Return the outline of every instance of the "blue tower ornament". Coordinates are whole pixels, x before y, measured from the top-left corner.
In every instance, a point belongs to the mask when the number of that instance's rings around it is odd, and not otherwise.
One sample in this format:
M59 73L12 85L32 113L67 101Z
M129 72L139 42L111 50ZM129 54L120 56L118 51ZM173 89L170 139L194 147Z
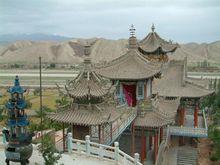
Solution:
M22 164L20 165L25 165L30 162L28 160L31 156L33 151L32 142L33 133L28 132L27 127L29 124L26 113L25 114L26 103L23 94L26 90L20 86L20 84L18 76L16 76L14 84L14 86L8 89L8 92L11 96L6 105L6 107L8 110L8 123L7 121L8 130L3 130L3 132L6 138L7 144L5 148L6 162L7 165L9 165L10 161L15 162L19 162Z

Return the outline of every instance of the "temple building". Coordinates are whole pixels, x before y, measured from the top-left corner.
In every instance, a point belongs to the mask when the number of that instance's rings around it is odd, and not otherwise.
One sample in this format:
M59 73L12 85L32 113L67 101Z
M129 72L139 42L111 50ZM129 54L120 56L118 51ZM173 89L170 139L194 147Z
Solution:
M110 145L116 140L120 142L120 148L132 156L137 152L141 154L141 162L151 161L151 163L160 161L168 150L169 145L174 145L181 146L186 144L195 145L197 138L203 137L207 137L207 125L204 111L200 111L200 102L202 98L213 93L203 81L187 77L187 58L181 61L169 60L168 56L174 52L180 46L176 43L162 39L156 32L153 24L152 30L144 39L138 42L135 36L135 30L133 25L130 30L129 47L127 52L121 56L107 63L94 66L88 58L91 51L88 43L85 48L85 53L86 57L82 69L76 78L68 81L65 87L61 89L63 94L69 97L71 101L70 105L66 110L53 114L48 114L47 117L54 121L69 124L73 138L82 139L87 135L90 135L92 141ZM65 148L65 141L63 141L63 151ZM63 138L65 133L63 128Z
M159 37L159 35L154 32L155 28L156 27L152 26L152 30L139 44L139 51L148 59L152 61L162 61L163 65L160 78L153 81L153 95L157 95L158 98L162 98L166 100L172 100L179 99L180 103L177 109L177 114L175 118L175 122L171 125L166 133L167 135L167 142L171 145L176 145L176 139L179 146L187 145L196 146L197 144L197 138L208 137L208 129L205 115L204 110L201 110L200 103L202 99L206 96L211 95L215 91L208 89L208 82L205 80L200 80L187 77L187 56L182 60L169 60L168 53L172 53L179 47L178 44L172 44L172 42L167 42ZM195 149L195 156L193 153L190 155L194 155L194 160L197 151ZM149 53L157 49L154 53ZM183 151L179 151L176 153L180 153ZM164 154L161 154L161 158Z
M210 95L215 91L208 89L208 84L204 85L205 83L200 80L195 79L187 77L187 57L181 61L177 61L173 60L168 63L164 66L163 73L160 80L159 78L154 82L153 91L156 95L156 92L160 97L164 97L168 99L180 98L181 103L178 109L178 114L176 120L176 126L170 126L170 135L179 137L179 145L184 145L188 140L191 144L195 138L206 137L208 136L208 132L205 115L201 109L200 111L200 103L203 97ZM181 127L175 127L179 125Z
M84 140L86 135L90 135L91 141L97 142L109 145L113 143L118 137L130 124L136 116L136 111L132 107L122 106L117 106L114 101L114 96L115 86L108 82L107 82L93 71L93 68L90 59L86 58L84 61L84 65L82 70L74 80L69 80L64 89L61 89L63 93L68 96L71 100L71 104L66 110L53 114L48 114L47 117L52 120L55 121L68 124L70 126L73 138L80 139ZM62 147L65 149L65 146Z
M116 89L117 87L116 97L118 101L118 104L125 104L128 106L137 108L137 116L132 123L131 127L131 131L129 134L131 141L131 148L129 149L126 143L124 150L130 152L132 156L134 152L139 152L141 155L141 162L143 162L146 158L148 151L153 151L152 155L154 160L156 160L159 146L163 138L163 128L170 124L175 122L176 111L178 107L179 103L179 99L171 100L166 100L162 98L152 97L152 83L155 78L159 78L161 74L161 64L154 61L147 60L144 55L140 53L137 40L134 34L134 29L132 25L131 29L131 35L129 39L129 49L127 53L101 67L96 70L96 73L103 77L107 78L111 80L113 84L117 84Z

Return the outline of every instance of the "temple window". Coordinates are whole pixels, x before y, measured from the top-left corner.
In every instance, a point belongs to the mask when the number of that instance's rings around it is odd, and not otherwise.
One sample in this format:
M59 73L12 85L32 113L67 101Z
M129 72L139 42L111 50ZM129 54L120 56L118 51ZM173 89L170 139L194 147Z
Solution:
M99 136L99 130L98 126L91 126L91 137L96 138L100 137Z
M152 93L152 83L151 79L148 79L147 84L147 97L150 97Z
M138 100L141 99L145 98L144 97L144 86L143 82L138 82L137 85L137 96Z
M118 97L121 93L120 90L121 92L120 88L120 84L119 83L116 87L116 94Z

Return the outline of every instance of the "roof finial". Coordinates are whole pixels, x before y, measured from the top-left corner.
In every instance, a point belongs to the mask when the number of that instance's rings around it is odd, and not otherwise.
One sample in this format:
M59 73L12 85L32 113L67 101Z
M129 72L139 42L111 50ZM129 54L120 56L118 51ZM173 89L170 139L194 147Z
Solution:
M151 28L152 30L153 33L155 29L154 23L153 23Z
M132 23L130 30L129 28L130 34L130 36L133 37L135 36L135 30L136 30L133 24Z
M18 75L16 75L14 84L15 86L19 86L20 84Z
M84 47L84 54L85 56L89 56L91 52L91 46L88 41L86 41L86 45Z

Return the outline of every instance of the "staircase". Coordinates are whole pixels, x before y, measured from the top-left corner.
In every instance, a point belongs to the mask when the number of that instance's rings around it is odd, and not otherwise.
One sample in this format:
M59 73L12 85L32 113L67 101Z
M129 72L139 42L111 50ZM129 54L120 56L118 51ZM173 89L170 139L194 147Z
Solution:
M197 163L198 153L196 148L188 147L182 147L178 149L177 154L177 165L197 165Z

